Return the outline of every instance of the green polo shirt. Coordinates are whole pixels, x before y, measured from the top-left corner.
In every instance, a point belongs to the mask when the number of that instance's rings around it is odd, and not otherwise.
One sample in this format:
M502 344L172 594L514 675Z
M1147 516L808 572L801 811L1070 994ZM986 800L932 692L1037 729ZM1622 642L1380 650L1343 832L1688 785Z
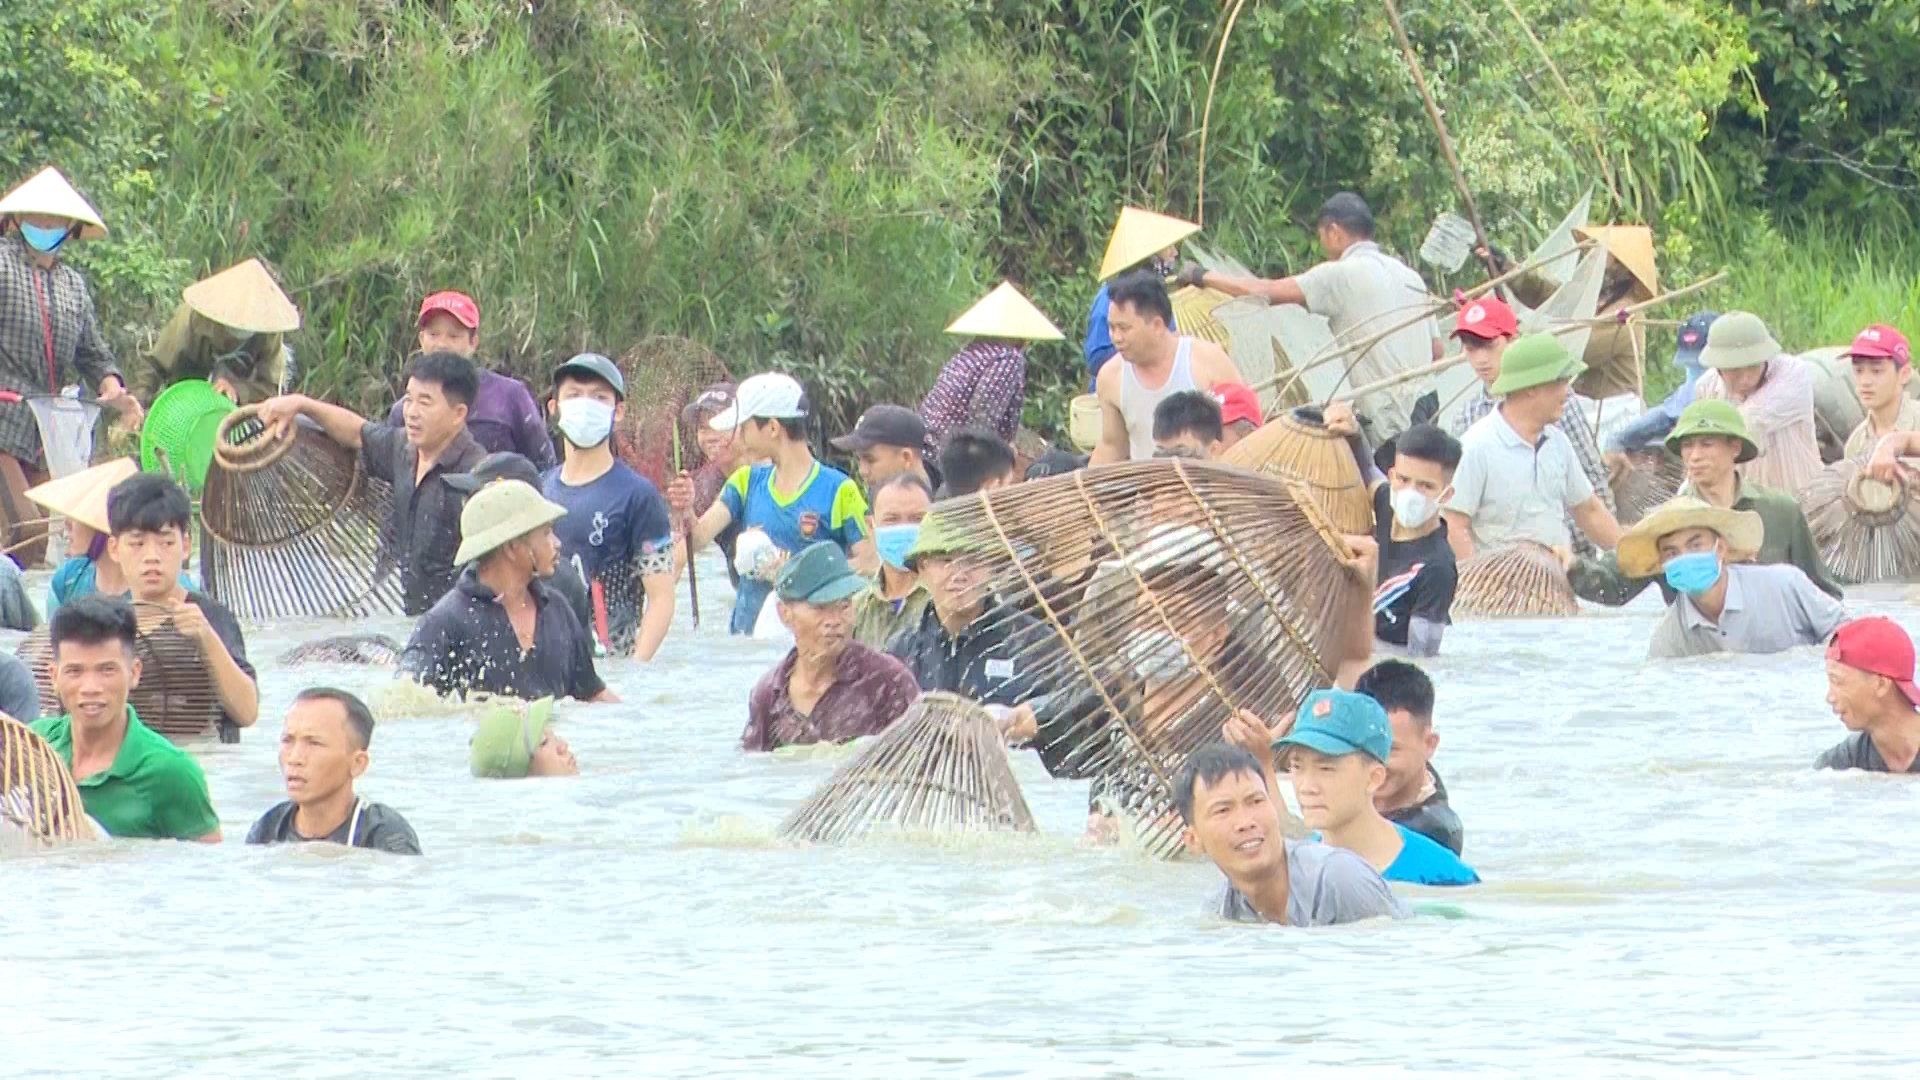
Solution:
M112 837L196 840L218 830L220 821L211 804L204 773L192 757L143 724L129 705L127 734L110 767L85 779L75 779L86 812ZM38 720L29 726L42 736L71 769L73 757L71 715Z

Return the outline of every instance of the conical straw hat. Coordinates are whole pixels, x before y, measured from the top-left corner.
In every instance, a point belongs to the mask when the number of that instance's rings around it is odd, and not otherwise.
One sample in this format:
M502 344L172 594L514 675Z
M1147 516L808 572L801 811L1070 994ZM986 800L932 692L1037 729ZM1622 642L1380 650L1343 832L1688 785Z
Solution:
M29 489L24 493L28 499L52 513L62 514L100 533L110 532L107 510L108 496L114 486L139 472L138 463L130 456L97 465L67 476L45 482Z
M1098 276L1099 280L1104 281L1199 232L1201 226L1184 220L1133 207L1127 207L1122 210L1105 252Z
M187 287L182 294L183 299L195 312L212 321L244 333L285 333L300 329L301 317L298 309L281 289L259 259L253 257Z
M1652 232L1648 226L1585 226L1575 230L1575 234L1583 239L1595 239L1605 244L1610 258L1621 263L1645 289L1650 297L1659 294L1657 269Z
M1009 340L1041 341L1062 340L1065 335L1010 282L1003 282L954 321L945 331L950 334Z
M107 230L97 212L68 182L58 170L49 166L19 185L0 200L0 216L34 214L61 217L82 223L81 239L98 239L106 236Z

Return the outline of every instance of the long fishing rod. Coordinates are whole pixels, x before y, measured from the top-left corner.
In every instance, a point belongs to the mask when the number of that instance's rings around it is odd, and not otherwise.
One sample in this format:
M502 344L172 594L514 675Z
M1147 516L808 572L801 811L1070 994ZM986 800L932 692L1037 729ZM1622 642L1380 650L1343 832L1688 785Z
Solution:
M689 585L691 625L696 631L700 625L700 613L697 586L697 571L692 542L692 536L695 518L689 516L685 525L686 566ZM672 420L673 438L673 468L676 475L682 472L682 444L679 417Z

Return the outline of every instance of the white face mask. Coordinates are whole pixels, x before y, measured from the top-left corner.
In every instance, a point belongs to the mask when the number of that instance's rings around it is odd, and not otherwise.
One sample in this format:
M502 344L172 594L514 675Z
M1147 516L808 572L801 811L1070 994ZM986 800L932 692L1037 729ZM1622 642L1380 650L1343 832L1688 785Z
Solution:
M1404 528L1413 529L1423 526L1432 519L1439 509L1438 501L1411 487L1392 492L1391 503L1395 519Z
M597 446L609 439L614 415L614 407L593 398L577 397L559 402L558 410L558 427L567 441L578 448L589 448Z

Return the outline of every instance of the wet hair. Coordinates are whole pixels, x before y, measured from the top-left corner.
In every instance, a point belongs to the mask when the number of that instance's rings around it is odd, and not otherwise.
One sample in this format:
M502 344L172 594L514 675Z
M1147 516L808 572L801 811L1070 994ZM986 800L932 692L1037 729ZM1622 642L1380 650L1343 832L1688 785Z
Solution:
M1335 194L1327 199L1318 210L1315 221L1317 227L1329 224L1337 225L1348 234L1363 240L1373 239L1376 227L1373 215L1364 198L1355 192L1345 191Z
M107 513L110 532L116 536L130 531L159 532L171 526L177 528L184 537L191 529L192 504L186 491L168 477L158 473L138 473L116 484L108 495Z
M442 393L450 402L471 408L478 391L479 375L471 360L456 353L441 351L416 354L407 364L405 375L408 380L416 379L438 385Z
M1124 304L1140 315L1154 315L1170 327L1173 323L1173 308L1162 277L1150 269L1141 269L1127 272L1116 277L1108 285L1109 306Z
M1229 776L1247 772L1264 781L1265 773L1257 759L1246 749L1222 742L1206 745L1190 755L1175 777L1173 794L1175 802L1184 823L1191 825L1193 820L1195 789L1201 782L1211 787Z
M989 481L1013 475L1016 465L1016 456L1012 446L992 431L974 426L956 430L947 440L941 452L939 464L948 497L959 497L979 492Z
M1421 727L1430 726L1435 702L1435 691L1431 679L1419 666L1403 660L1386 658L1366 670L1356 681L1355 692L1372 698L1388 712L1404 708Z
M878 484L870 494L869 502L876 502L880 493L893 488L913 488L923 492L931 502L934 497L934 489L927 479L916 472L909 470L894 475Z
M52 652L56 658L64 642L71 641L87 645L96 645L111 641L119 641L131 656L138 636L138 622L130 602L121 598L94 593L78 597L61 605L50 620L49 632Z
M1420 424L1409 428L1398 436L1394 443L1395 456L1403 455L1436 464L1450 477L1462 461L1462 447L1457 439L1432 424Z
M358 749L364 750L369 748L374 725L374 719L368 707L360 698L348 691L330 687L309 687L296 694L295 702L329 701L339 704L345 712L349 731Z
M1168 441L1190 434L1204 443L1219 442L1224 436L1221 405L1210 394L1199 390L1188 390L1175 393L1163 399L1154 409L1152 438L1157 441Z

